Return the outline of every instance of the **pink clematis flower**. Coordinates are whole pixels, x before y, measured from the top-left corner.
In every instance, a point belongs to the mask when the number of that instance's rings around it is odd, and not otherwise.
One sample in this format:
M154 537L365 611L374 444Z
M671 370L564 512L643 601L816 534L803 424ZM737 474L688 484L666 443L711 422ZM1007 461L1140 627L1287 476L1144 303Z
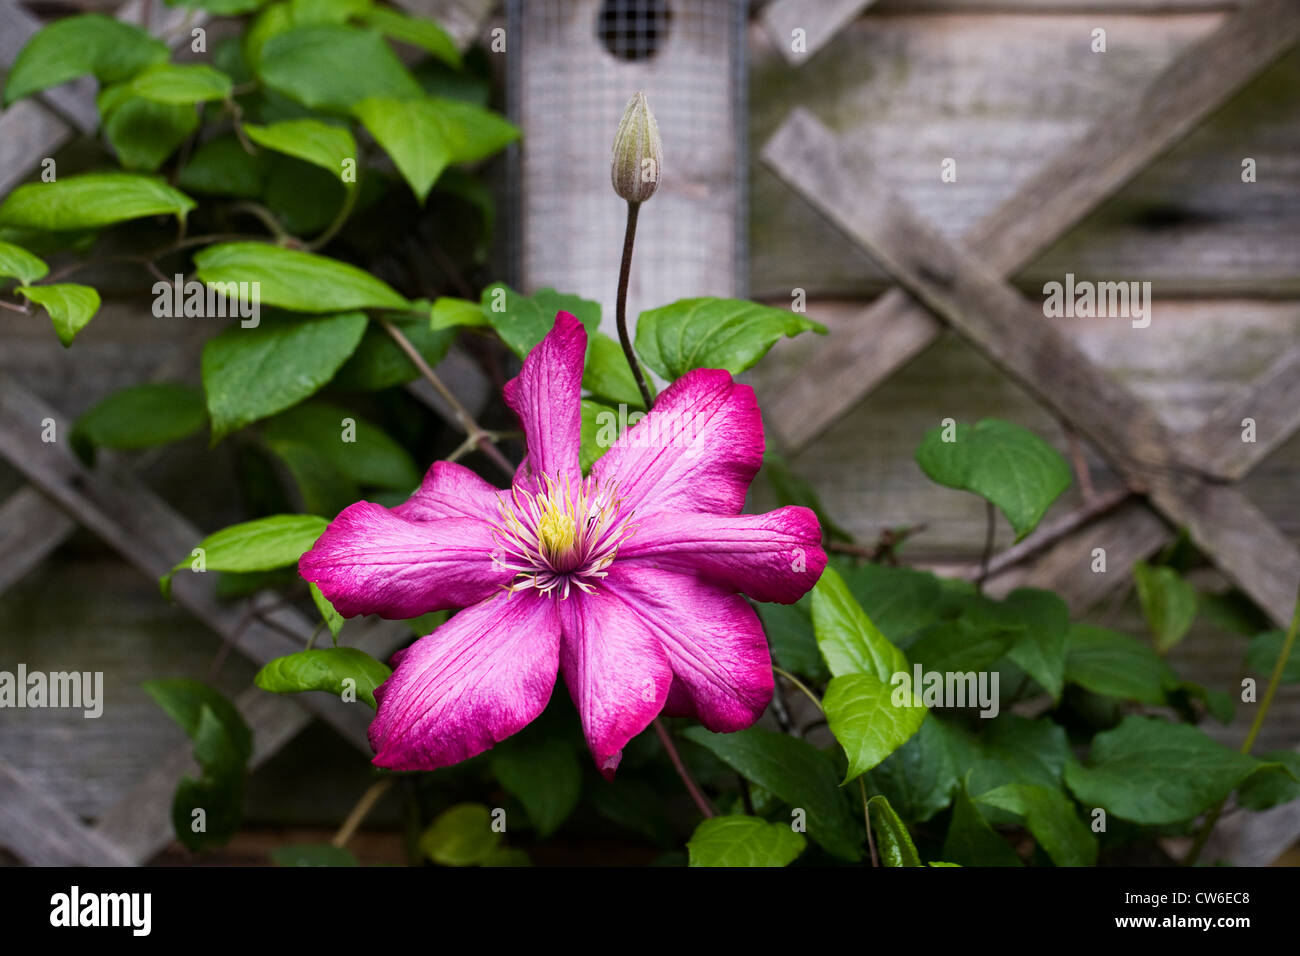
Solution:
M757 721L771 699L773 679L766 636L742 592L762 601L793 603L814 585L826 564L818 521L806 507L785 507L763 515L740 515L749 484L760 466L765 441L753 390L718 370L693 370L665 390L652 411L614 443L585 479L580 471L580 396L587 335L574 316L560 311L552 330L532 351L504 394L525 429L527 453L508 491L499 490L458 464L437 461L411 499L392 510L363 500L343 510L300 562L300 569L346 617L366 613L404 620L438 609L464 608L444 625L394 657L394 674L376 692L380 708L369 730L376 765L397 770L433 769L466 760L520 730L542 712L562 671L598 768L611 778L626 744L661 714L696 717L713 732L737 731Z

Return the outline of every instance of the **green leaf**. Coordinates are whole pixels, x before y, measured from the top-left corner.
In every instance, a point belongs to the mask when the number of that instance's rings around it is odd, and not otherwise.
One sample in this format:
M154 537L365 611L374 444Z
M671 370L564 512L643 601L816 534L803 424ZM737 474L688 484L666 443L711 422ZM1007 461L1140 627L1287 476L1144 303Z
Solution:
M262 426L262 434L269 439L300 441L314 448L356 484L410 491L419 484L420 476L410 455L376 425L334 405L318 401L297 406L278 415Z
M421 88L377 32L334 24L309 24L285 29L270 36L250 60L265 83L271 88L310 108L327 112L346 113L357 103L370 97L417 98L423 94Z
M436 818L420 837L419 846L422 853L434 862L446 866L468 866L482 863L493 854L501 840L501 834L493 829L492 815L487 807L480 804L457 804L445 811Z
M1024 866L1022 862L1012 847L992 829L968 794L965 785L959 784L955 795L954 808L942 851L943 858L963 866Z
M187 8L196 8L205 10L214 15L223 17L236 16L257 10L265 4L267 0L165 0L168 6L179 6Z
M907 654L910 661L921 665L923 671L943 674L987 671L1005 654L1020 634L985 622L975 622L963 617L952 621L944 621L927 628L916 641L909 646ZM967 707L974 703L967 700Z
M295 844L275 848L270 851L270 857L277 866L286 867L354 867L359 865L354 855L344 847L336 847L331 844Z
M181 171L177 181L184 189L200 194L238 197L251 199L260 198L265 190L269 167L267 155L263 153L251 154L246 151L235 135L229 134L216 137L199 145Z
M919 729L927 711L916 695L907 703L895 703L895 687L870 673L857 673L834 677L830 682L822 702L832 733L848 755L848 767L844 780L845 784L875 766L899 748ZM899 687L898 694L900 701L907 701L906 689Z
M344 618L324 595L316 584L310 582L309 589L313 601L322 617L334 640L336 642L345 622Z
M371 6L371 0L291 0L290 5L291 16L295 24L330 23L342 23L354 17L364 15Z
M843 579L833 567L828 566L812 592L812 618L818 644L832 675L837 677L849 674L871 674L886 685L895 673L909 671L907 657L884 637L867 616L847 588Z
M251 141L270 150L302 160L324 169L342 180L345 161L357 162L358 154L354 137L347 127L310 119L280 121L266 126L245 124L244 129ZM356 179L343 184L348 188L356 188Z
M931 573L904 567L896 567L880 564L865 564L858 567L846 568L842 571L845 585L879 631L892 642L903 641L927 627L938 619L940 607L940 580Z
M1094 866L1097 858L1097 841L1090 829L1079 817L1074 804L1059 790L1038 786L1019 784L1009 784L981 794L976 798L978 802L994 806L1024 818L1026 826L1056 866Z
M0 241L0 278L16 278L20 284L30 284L44 277L49 271L45 262L19 246Z
M1158 825L1184 822L1212 808L1249 776L1267 764L1218 744L1196 727L1130 714L1115 729L1095 735L1088 766L1071 761L1064 772L1067 784L1085 808L1104 807L1115 816L1137 823Z
M420 375L419 370L385 330L377 324L371 324L354 353L339 371L332 382L337 388L355 391L376 391L412 381ZM390 320L432 368L442 361L455 337L454 330L431 330L422 319L410 317L394 317Z
M42 306L51 319L58 337L64 347L69 347L76 336L94 317L100 306L100 296L96 290L88 286L73 284L56 284L36 286L18 286L15 291L31 301Z
M806 331L826 332L824 327L792 312L747 301L707 297L680 300L665 306L641 313L636 325L635 348L642 361L670 382L697 368L723 369L735 375L756 364L780 338L795 336Z
M1134 564L1133 574L1144 617L1154 639L1157 651L1163 654L1178 644L1190 629L1197 613L1197 595L1195 589L1172 568L1167 566L1152 566L1140 560Z
M1237 804L1250 810L1261 811L1293 801L1300 797L1300 753L1292 750L1267 752L1259 758L1269 763L1279 764L1285 771L1254 773L1238 787Z
M100 14L89 14L61 19L38 31L21 50L14 61L6 82L4 102L8 104L19 98L91 73L104 85L124 80L150 65L165 62L169 54L166 45L138 27Z
M351 695L366 702L372 709L377 708L373 690L391 676L391 668L358 649L347 647L306 650L271 660L255 675L254 682L259 688L274 693L295 693L307 691L323 691L342 698Z
M157 178L136 173L105 172L66 177L50 183L30 183L17 187L0 206L0 225L46 231L71 231L93 229L133 219L156 215L172 215L183 221L187 213L196 206L194 201Z
M765 603L758 606L758 611L774 657L778 665L789 672L808 678L817 683L825 682L829 676L814 634L810 610L810 600L805 598L793 605Z
M713 734L701 727L690 727L683 733L687 738L702 745L738 773L772 793L789 807L806 811L808 835L832 854L843 859L855 861L861 858L861 835L843 791L838 786L839 777L832 757L803 740L753 727L731 734Z
M1059 703L1063 688L1069 642L1069 611L1064 601L1053 592L1037 589L1024 588L1013 591L1003 603L1017 611L1025 627L1007 653L1011 661L1026 672Z
M771 823L753 816L736 815L709 818L699 824L687 845L690 867L783 867L788 865L802 853L806 844L804 837L785 824Z
M207 710L229 738L229 752L244 761L251 757L253 748L252 733L234 705L218 691L199 681L184 679L151 680L142 685L145 691L192 740L198 742L201 736L203 711ZM222 748L213 747L211 741L205 741L205 755Z
M598 303L572 295L561 294L550 288L539 289L533 296L524 296L502 283L495 283L482 290L481 309L503 341L520 359L524 359L531 350L553 328L558 311L568 311L580 320L590 336L598 329L600 318L600 307Z
M439 25L430 20L408 16L391 8L375 6L367 10L361 18L363 23L377 29L391 39L421 48L443 62L455 68L461 67L461 57L453 40Z
M513 737L492 749L490 757L492 771L504 789L519 799L541 838L548 837L566 820L577 804L581 793L581 767L571 746L564 740L531 735Z
M223 73L209 66L201 64L161 64L149 68L136 75L125 85L127 90L139 97L166 104L187 105L225 99L231 95L232 85L230 78Z
M434 301L431 310L430 329L434 331L462 327L484 327L490 325L479 303L451 297L440 297Z
M923 864L907 829L886 798L877 794L868 800L867 809L876 841L879 857L883 865L889 867L919 867Z
M613 406L625 405L630 409L644 410L644 403L633 373L620 344L610 337L598 331L589 337L588 353L583 374L582 385L600 401Z
M607 406L584 398L581 403L581 430L580 465L584 474L588 473L595 462L607 452L617 438L617 424L619 416L617 411Z
M1101 628L1077 624L1070 629L1065 680L1101 695L1156 705L1165 703L1167 692L1178 686L1179 680L1166 663L1148 646L1128 636Z
M244 788L243 773L205 773L198 780L183 776L178 786L172 803L171 816L174 831L180 843L188 849L195 852L225 844L236 834L242 821Z
M122 166L132 170L155 171L199 126L199 115L192 106L160 102L136 96L118 99L112 109L105 109L104 102L108 95L125 87L112 87L101 96L101 111L104 115L103 130Z
M372 97L355 104L353 113L389 155L422 204L445 168L451 163L473 161L497 151L518 136L518 129L491 112L456 101L433 98L413 99L406 97Z
M326 519L312 515L275 515L229 526L203 539L196 547L203 550L203 567L205 571L247 572L271 570L296 564L303 553L310 549L329 523ZM172 573L191 566L196 559L190 556L181 560L160 581L165 596L169 592Z
M982 733L975 735L955 725L931 718L927 723L933 723L946 744L953 766L967 776L967 788L972 793L979 794L1009 783L1021 783L1059 790L1070 751L1064 729L1054 721L1044 718L1032 720L1012 714L1004 714L989 723Z
M885 760L869 773L870 786L883 795L904 819L914 822L924 822L949 805L958 780L944 725L932 716L921 724L920 730Z
M198 681L186 680L158 680L144 683L143 688L194 743L193 756L203 771L200 779L182 778L172 804L173 827L179 840L189 849L196 850L226 842L237 830L242 818L243 784L247 763L253 751L252 733L236 708L216 690Z
M1271 677L1285 643L1286 633L1280 630L1274 630L1259 634L1252 639L1247 650L1246 662L1249 667L1261 676ZM1286 683L1300 682L1300 648L1295 648L1290 655L1282 671L1281 682Z
M359 488L316 448L308 443L292 439L269 438L263 435L262 444L286 469L299 496L294 504L295 510L318 515L335 515L362 497Z
M114 393L96 404L75 421L72 434L74 442L80 439L101 447L124 450L139 449L174 442L194 434L202 428L207 418L202 396L192 387L171 383L154 383L130 387Z
M305 320L264 317L257 328L231 327L206 343L202 355L202 372L214 443L234 430L297 404L327 383L357 347L368 324L363 313L354 312Z
M317 313L358 309L410 309L412 304L385 283L357 267L323 256L259 242L232 242L207 247L194 256L197 277L210 285L260 282L260 303L294 311Z
M1057 451L1029 430L999 419L987 418L972 426L957 424L952 442L943 441L944 427L937 427L927 432L915 455L917 462L928 477L940 484L980 495L1000 509L1010 522L1020 540L1032 531L1051 505L1070 484L1071 476L1069 465Z

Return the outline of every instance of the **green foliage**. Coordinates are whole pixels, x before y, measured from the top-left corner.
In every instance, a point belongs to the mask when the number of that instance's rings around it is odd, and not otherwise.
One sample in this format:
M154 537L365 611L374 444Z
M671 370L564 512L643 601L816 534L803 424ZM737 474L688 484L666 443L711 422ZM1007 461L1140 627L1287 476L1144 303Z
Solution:
M32 302L41 306L50 317L59 340L65 347L69 347L79 332L92 320L100 307L100 296L96 290L88 286L73 284L52 284L36 286L18 286L15 291Z
M1158 652L1164 654L1179 643L1191 627L1197 613L1197 597L1195 589L1170 566L1151 566L1144 561L1137 561L1133 569L1134 580L1145 620L1152 635Z
M278 847L270 852L271 860L278 866L285 867L356 867L358 863L354 855L346 849L328 844L297 844Z
M494 827L493 815L489 808L480 804L458 804L441 813L419 837L420 852L433 862L445 866L468 866L485 864L501 844L501 832Z
M197 433L207 421L202 396L192 387L171 383L155 383L125 388L102 400L80 416L74 424L72 436L73 443L122 450L140 449L177 441Z
M311 515L276 515L229 526L205 538L195 546L202 552L203 571L244 572L266 571L297 564L299 558L312 546L328 525L327 519ZM160 581L164 595L170 594L171 578L175 571L193 567L198 558L191 556L180 560Z
M916 454L916 460L927 476L939 484L978 494L999 508L1008 519L1020 540L1033 530L1051 505L1070 484L1071 472L1064 458L1042 439L1023 427L990 417L974 425L956 424L950 428L939 426L928 431Z
M159 179L135 173L107 172L72 176L48 183L40 182L19 186L0 205L0 225L53 232L93 229L147 216L170 215L182 220L195 206L193 200Z
M48 267L42 260L16 245L6 242L0 241L0 278L16 278L20 284L29 285L44 277L49 272Z
M878 795L868 799L867 806L871 826L874 834L881 864L888 867L918 867L922 865L919 855L908 831L885 797Z
M642 313L636 323L636 349L643 362L666 379L673 380L696 368L719 368L736 374L755 365L781 337L792 337L806 331L826 332L825 327L792 312L746 301L715 298L686 299Z
M23 47L10 69L5 86L4 104L9 104L22 97L85 75L92 75L103 85L121 81L150 66L164 62L168 55L167 47L136 26L99 14L88 14L62 19L42 29Z
M782 867L788 865L804 851L805 838L785 824L770 823L754 816L718 816L703 821L699 824L687 845L690 867Z
M1070 761L1064 776L1073 794L1087 807L1103 807L1117 817L1143 824L1171 824L1185 822L1214 807L1250 776L1263 768L1274 772L1278 767L1220 745L1196 728L1154 718L1129 715L1115 729L1096 735L1087 765Z
M144 689L194 743L194 758L202 770L200 778L183 777L180 782L172 805L172 820L177 839L191 851L224 844L238 830L242 817L243 790L247 764L253 751L252 733L234 705L213 688L193 680L160 680L145 683Z
M366 329L367 318L359 311L315 318L264 316L256 329L234 325L205 344L202 357L202 374L214 443L233 431L291 407L314 394L331 379L357 347Z
M691 740L702 745L742 776L773 794L793 810L806 812L808 836L833 855L852 862L861 858L861 833L844 794L838 787L839 774L831 757L805 741L779 733L753 728L730 734L713 734L700 727L691 727L684 734Z
M373 710L377 707L373 691L391 675L391 668L362 651L350 646L307 650L271 660L256 675L254 683L263 690L281 694L308 691L324 691L346 700L350 698L364 700Z

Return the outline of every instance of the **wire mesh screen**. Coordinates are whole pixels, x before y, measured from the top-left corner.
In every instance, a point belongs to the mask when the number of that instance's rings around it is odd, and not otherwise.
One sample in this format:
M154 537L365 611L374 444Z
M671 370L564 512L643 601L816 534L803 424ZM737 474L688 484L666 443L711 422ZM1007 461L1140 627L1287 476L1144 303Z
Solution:
M610 186L610 154L616 127L629 97L645 91L662 133L664 157L658 191L641 211L629 295L628 315L686 296L743 294L746 153L744 139L744 33L747 4L742 0L510 0L508 11L510 113L525 132L512 173L514 224L511 263L514 282L526 292L547 285L602 302L606 331L612 331L614 299L626 208Z

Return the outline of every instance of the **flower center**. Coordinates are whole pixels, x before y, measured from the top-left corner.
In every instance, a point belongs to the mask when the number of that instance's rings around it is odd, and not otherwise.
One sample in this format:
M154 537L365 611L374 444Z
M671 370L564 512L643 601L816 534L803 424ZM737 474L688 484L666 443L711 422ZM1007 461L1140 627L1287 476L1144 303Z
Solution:
M509 501L500 503L501 518L493 533L499 546L493 557L497 564L516 573L508 589L512 591L534 588L543 593L567 598L573 586L591 594L615 557L619 546L633 531L612 486L603 488L591 478L585 479L575 488L546 476L544 490L534 493L515 487Z

